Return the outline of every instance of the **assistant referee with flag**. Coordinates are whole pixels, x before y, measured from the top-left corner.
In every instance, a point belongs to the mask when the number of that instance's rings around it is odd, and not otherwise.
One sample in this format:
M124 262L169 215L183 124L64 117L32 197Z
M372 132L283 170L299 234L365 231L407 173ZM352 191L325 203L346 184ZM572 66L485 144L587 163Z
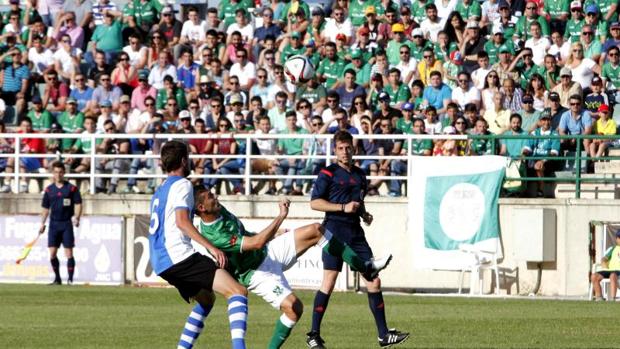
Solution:
M48 245L50 256L50 260L55 276L55 278L51 285L58 285L62 284L59 271L59 261L57 257L57 251L61 244L64 246L65 254L67 258L68 284L72 284L75 267L75 260L73 256L73 248L75 245L73 226L79 227L82 210L82 199L80 194L78 188L64 179L65 171L65 166L61 161L56 161L52 164L53 182L45 189L42 201L43 208L41 226L38 233L42 235L45 231L47 218L50 218L48 237Z

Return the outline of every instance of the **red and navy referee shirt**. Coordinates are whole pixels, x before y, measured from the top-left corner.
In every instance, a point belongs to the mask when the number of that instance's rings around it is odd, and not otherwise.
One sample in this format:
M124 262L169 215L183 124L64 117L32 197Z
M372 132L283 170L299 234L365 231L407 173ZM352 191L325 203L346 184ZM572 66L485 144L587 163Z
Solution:
M360 224L360 216L365 210L363 205L363 201L366 194L368 185L364 171L358 167L352 165L351 172L349 172L337 164L333 164L321 170L314 184L311 196L311 200L318 199L323 199L331 203L346 204L352 201L358 201L361 205L356 213L334 212L326 212L325 220L337 220L356 224Z
M45 190L42 201L42 207L45 208L50 209L50 220L55 221L70 221L72 216L74 215L74 208L75 204L82 204L82 199L80 193L77 187L69 182L65 181L62 187L58 187L54 184L49 185Z

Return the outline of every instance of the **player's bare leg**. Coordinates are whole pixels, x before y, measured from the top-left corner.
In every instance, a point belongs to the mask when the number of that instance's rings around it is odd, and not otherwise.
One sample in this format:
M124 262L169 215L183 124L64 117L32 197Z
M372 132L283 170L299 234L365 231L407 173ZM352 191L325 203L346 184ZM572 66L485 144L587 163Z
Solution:
M303 305L300 299L296 295L291 293L284 299L280 305L280 309L282 313L281 317L277 320L273 335L268 346L268 349L280 349L289 336L292 330L303 314Z

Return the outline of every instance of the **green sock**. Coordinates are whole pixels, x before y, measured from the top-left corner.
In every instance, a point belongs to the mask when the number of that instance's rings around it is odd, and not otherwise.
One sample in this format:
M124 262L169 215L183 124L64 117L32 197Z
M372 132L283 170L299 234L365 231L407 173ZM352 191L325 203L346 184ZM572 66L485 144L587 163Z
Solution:
M295 322L289 319L283 314L277 321L271 340L269 344L268 349L279 349L284 343L289 336L292 330L295 325Z
M340 257L349 265L355 270L359 272L365 272L367 269L367 265L366 261L362 259L347 245L341 242L336 238L334 238L330 232L326 230L324 235L319 242L318 245L322 247L323 250L331 255L335 256Z

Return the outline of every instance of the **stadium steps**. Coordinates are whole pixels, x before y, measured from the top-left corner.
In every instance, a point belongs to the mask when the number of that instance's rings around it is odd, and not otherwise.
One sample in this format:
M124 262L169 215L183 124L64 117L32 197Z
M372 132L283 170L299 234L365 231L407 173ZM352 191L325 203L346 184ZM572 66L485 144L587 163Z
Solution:
M594 164L595 173L600 174L620 174L620 160L611 160L605 161L598 162ZM614 148L608 150L608 156L620 156L620 148Z
M581 198L588 199L620 199L620 183L581 183ZM558 183L555 189L555 198L575 198L575 183ZM616 179L620 179L620 173L597 173L595 174L583 174L581 178L595 178Z

